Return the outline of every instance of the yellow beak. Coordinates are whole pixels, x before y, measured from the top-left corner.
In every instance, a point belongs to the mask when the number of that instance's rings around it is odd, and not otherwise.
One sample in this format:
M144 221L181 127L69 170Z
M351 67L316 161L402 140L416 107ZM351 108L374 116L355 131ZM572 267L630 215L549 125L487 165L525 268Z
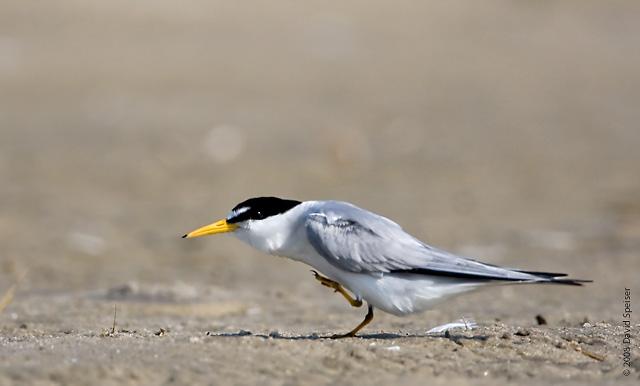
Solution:
M188 238L220 233L226 232L230 232L234 231L240 227L235 224L228 224L227 221L224 219L209 225L202 227L191 232L183 236L183 238Z

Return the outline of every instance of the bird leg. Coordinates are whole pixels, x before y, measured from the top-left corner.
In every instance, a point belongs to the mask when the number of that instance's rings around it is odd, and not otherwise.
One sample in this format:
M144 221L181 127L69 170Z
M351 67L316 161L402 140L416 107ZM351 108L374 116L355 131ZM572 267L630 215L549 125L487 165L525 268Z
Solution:
M373 311L373 307L370 305L368 305L368 312L366 315L364 320L356 327L351 331L345 334L337 334L332 336L331 339L338 339L350 337L355 337L357 332L358 332L364 327L372 321L374 316Z
M334 292L338 292L344 296L350 304L354 307L360 307L363 303L361 299L355 299L349 295L339 283L328 278L320 275L317 271L313 270L312 271L316 279L323 285L328 287L334 289ZM357 331L358 329L354 330Z

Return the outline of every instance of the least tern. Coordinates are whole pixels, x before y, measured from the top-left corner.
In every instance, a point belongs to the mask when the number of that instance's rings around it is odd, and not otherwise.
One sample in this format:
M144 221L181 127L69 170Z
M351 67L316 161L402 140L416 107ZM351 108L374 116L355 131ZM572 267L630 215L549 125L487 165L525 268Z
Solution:
M579 285L590 281L564 278L567 274L517 270L493 265L462 257L434 248L408 234L395 222L346 202L334 201L301 201L281 199L276 197L259 197L249 199L235 206L226 218L188 233L183 238L228 232L260 251L302 262L314 268L314 276L322 284L343 295L353 307L359 307L366 301L368 309L365 319L347 334L334 335L333 338L353 337L372 320L374 308L399 316L425 311L454 296L493 284L544 283ZM345 288L356 296L351 296Z

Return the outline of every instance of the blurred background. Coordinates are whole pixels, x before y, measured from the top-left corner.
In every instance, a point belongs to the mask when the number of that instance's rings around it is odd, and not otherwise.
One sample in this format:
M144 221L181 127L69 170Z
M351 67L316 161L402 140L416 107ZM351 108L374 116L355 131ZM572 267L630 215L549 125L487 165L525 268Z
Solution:
M531 270L567 272L577 278L594 279L596 283L576 291L544 287L502 290L490 293L516 309L526 298L540 296L535 304L616 321L624 285L635 285L640 266L640 49L640 3L633 1L513 1L509 2L335 1L312 2L130 1L93 2L68 0L52 2L2 1L0 13L0 291L5 291L24 270L29 270L15 295L109 290L130 283L171 286L178 282L198 291L212 286L254 294L286 292L349 308L316 284L306 266L262 255L226 236L182 240L182 234L224 217L233 206L249 197L271 195L302 200L343 199L394 220L415 236L432 245L484 261ZM500 305L486 307L480 293L462 305L465 310L514 314Z

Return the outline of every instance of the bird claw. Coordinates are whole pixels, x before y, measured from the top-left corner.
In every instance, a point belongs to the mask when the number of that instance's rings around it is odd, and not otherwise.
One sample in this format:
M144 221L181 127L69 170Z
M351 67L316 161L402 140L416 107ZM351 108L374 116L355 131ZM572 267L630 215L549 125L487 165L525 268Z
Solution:
M334 292L339 292L340 284L325 277L320 275L317 271L313 270L311 270L311 271L316 279L317 280L324 286L334 289Z
M330 288L334 289L334 293L335 292L342 294L353 307L359 307L362 305L362 301L359 296L355 299L349 295L339 283L328 278L320 275L317 271L311 270L317 280L323 285Z

